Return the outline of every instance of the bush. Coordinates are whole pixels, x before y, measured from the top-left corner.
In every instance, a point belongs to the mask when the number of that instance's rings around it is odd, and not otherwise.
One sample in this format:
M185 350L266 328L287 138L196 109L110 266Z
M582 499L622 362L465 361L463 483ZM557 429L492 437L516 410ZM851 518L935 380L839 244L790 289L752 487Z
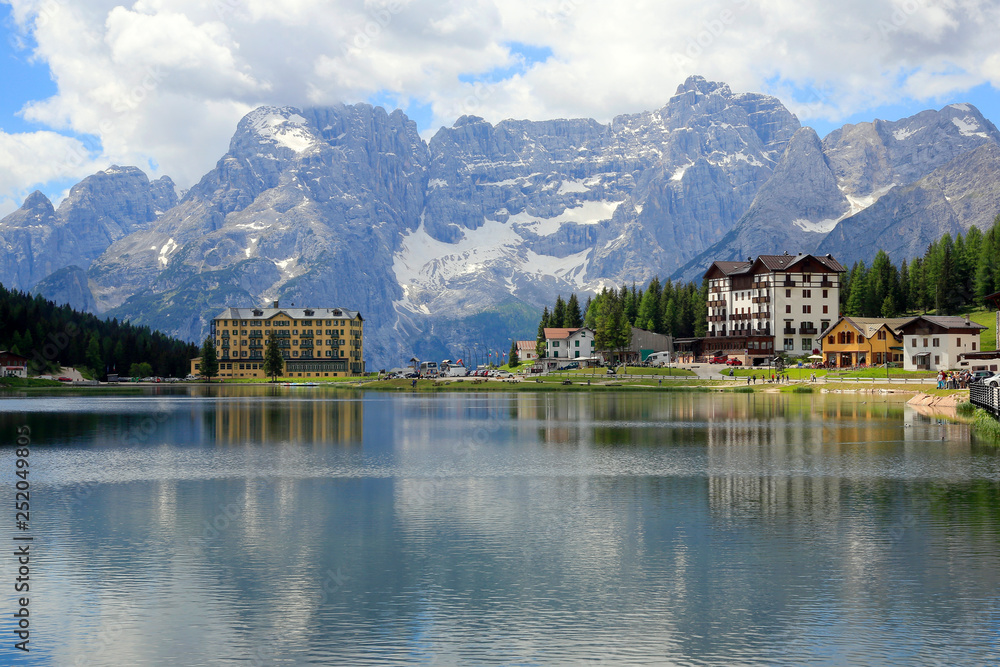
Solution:
M977 408L974 404L969 401L963 401L956 406L956 412L961 415L967 416L971 416L975 414Z

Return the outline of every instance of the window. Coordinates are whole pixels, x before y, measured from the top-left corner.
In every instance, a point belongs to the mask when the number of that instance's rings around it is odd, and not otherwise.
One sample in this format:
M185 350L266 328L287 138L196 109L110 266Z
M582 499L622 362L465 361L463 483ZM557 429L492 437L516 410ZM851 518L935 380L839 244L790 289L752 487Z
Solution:
M803 274L803 283L807 283L811 282L811 275L809 274Z
M911 361L912 359L912 364L915 365L917 364L917 358L916 356L912 356Z
M786 288L785 293L786 298L790 298L791 296L791 290Z
M807 351L812 349L812 338L802 338L802 350Z
M832 345L835 344L835 338L833 335L829 335L831 336L828 336L828 344Z
M823 291L822 289L822 297L825 298L823 299L828 298L828 290L824 289Z
M811 305L803 305L802 307L803 311L802 309L803 314L807 314L811 313Z
M911 346L914 347L918 346L917 345L917 339L915 338L913 338L911 342Z
M794 339L789 338L785 338L783 341L783 346L784 350L789 351L794 351Z
M886 334L885 330L879 330L877 333L877 337L876 335L877 340L886 340Z
M977 343L974 341L973 340L971 347L972 351L976 351L977 347Z
M933 347L939 347L939 338L933 338L932 343L933 343Z
M939 355L935 355L934 360L935 365L939 365L940 363L940 359Z
M559 347L559 341L553 341L552 343L552 347L556 348Z
M961 347L962 343L961 342L961 338L957 338L956 341L956 346Z
M923 340L923 347L925 347L925 349L928 345L928 340L929 339L925 338Z
M580 346L580 342L581 341L577 340L575 342L575 347L579 347Z
M811 290L810 290L806 289L808 290L803 290L803 298L811 298Z
M578 358L580 357L580 352L578 351L575 352L575 357Z
M790 314L792 312L791 309L791 305L789 304L787 305L786 306L786 314Z
M823 314L828 314L828 307L827 305L823 305L822 310Z

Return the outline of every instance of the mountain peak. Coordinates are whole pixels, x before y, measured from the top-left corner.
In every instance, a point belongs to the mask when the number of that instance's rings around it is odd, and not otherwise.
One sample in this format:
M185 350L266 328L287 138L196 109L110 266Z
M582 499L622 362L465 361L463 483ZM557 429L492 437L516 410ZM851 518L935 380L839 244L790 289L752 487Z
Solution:
M39 191L36 190L26 197L21 207L22 211L54 214L54 208L49 198Z
M694 92L707 95L712 94L719 94L725 96L732 96L730 87L726 83L710 81L699 75L691 75L683 83L679 85L674 96L680 95L686 92Z

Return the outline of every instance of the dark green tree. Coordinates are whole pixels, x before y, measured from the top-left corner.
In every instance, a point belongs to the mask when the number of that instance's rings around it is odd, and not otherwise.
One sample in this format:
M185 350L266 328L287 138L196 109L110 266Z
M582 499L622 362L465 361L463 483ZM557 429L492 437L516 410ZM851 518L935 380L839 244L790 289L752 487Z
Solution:
M520 363L518 356L517 341L512 341L511 346L509 353L508 359L508 363L511 368L517 367Z
M211 381L213 377L217 376L219 371L219 364L216 349L211 337L209 335L202 344L200 367L200 374L204 377Z
M583 319L577 295L573 293L568 300L562 326L568 328L578 328L583 326Z
M284 363L279 346L277 337L273 331L269 336L265 349L263 370L266 376L270 377L272 382L282 375L284 370Z

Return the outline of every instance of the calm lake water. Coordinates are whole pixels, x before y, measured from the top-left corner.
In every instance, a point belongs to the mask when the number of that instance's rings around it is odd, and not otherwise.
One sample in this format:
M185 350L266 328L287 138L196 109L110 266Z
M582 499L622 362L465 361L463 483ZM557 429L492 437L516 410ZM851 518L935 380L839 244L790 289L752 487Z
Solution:
M1000 457L996 449L974 445L966 427L922 417L894 396L532 393L502 394L348 394L322 388L152 388L129 395L0 396L3 536L0 664L79 665L847 665L993 665L1000 662ZM31 426L31 661L14 650L13 465L16 428Z

